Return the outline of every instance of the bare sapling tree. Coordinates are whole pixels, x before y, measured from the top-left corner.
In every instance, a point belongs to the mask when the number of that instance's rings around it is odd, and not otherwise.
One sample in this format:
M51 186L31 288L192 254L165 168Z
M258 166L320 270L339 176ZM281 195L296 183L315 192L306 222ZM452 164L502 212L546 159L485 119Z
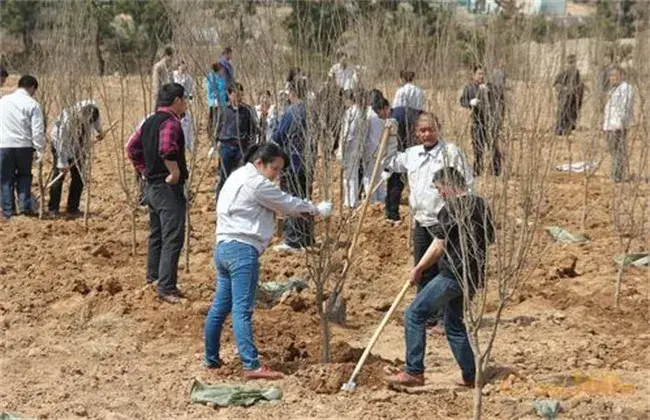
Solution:
M650 88L648 84L649 71L648 60L647 34L636 32L636 47L634 53L634 67L628 69L628 81L634 90L634 102L636 110L632 125L623 131L622 136L617 138L620 143L609 145L612 156L612 165L623 165L623 178L612 184L612 221L617 237L620 256L615 284L614 301L616 309L620 309L621 299L621 289L625 271L630 263L628 256L637 240L641 249L647 252L648 222L650 206L649 197L650 191L648 187L649 173L648 167L649 150L648 139L650 121L648 117L647 94ZM618 163L614 160L619 155Z
M550 118L539 118L552 115L553 105L553 94L547 87L553 82L548 76L541 79L524 78L518 81L515 91L508 103L509 117L501 132L489 130L488 137L499 136L488 140L494 145L498 140L506 160L502 161L500 177L485 175L480 181L478 194L486 198L489 208L484 211L482 224L486 227L485 233L477 233L471 214L475 209L473 205L462 206L457 201L449 206L461 206L450 212L460 233L460 253L462 257L462 269L455 273L463 290L464 302L464 319L473 353L476 369L473 408L473 419L479 419L482 414L482 389L488 379L489 363L503 312L522 287L541 257L530 252L538 236L538 229L543 201L547 194L549 173L553 165L557 150L557 140L550 130L547 123ZM487 24L488 43L500 43L504 40L494 31L489 30L492 23ZM487 315L488 302L494 302L496 306L489 326ZM480 270L483 263L487 268L484 278L472 275L473 270ZM484 258L481 254L482 244L493 244ZM524 107L519 102L531 97L540 98ZM489 121L497 118L494 111L487 116ZM491 61L491 57L483 57L487 62Z

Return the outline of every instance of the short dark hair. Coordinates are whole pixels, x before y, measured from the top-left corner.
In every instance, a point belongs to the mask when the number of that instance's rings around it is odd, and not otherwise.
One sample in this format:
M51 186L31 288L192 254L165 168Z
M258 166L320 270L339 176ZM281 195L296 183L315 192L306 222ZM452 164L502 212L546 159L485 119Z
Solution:
M295 81L298 75L299 76L302 72L302 71L300 67L293 67L289 69L289 71L286 80L289 84Z
M157 106L169 106L173 103L176 98L183 98L185 95L184 87L177 83L169 83L163 85L159 90L157 96Z
M463 190L467 188L466 180L459 170L453 167L445 167L435 172L433 176L433 183L437 183L457 189L463 189Z
M610 74L615 72L618 73L623 77L626 75L626 72L624 68L619 65L616 65L612 67L610 71Z
M374 112L376 113L386 107L389 107L390 105L389 101L385 98L383 97L379 97L381 98L375 98L375 100L371 103L372 105L371 106Z
M405 82L410 83L415 79L415 72L407 70L402 70L400 73L400 78L405 81Z
M34 88L34 90L38 90L38 83L37 79L33 76L29 75L24 75L19 79L18 83L18 87L21 88Z
M174 52L173 48L171 46L167 46L164 50L164 55L167 56L173 56Z
M263 164L268 164L278 157L283 159L284 164L282 169L286 168L289 163L289 157L276 143L266 143L264 144L256 144L250 147L245 156L243 161L252 163L260 158Z
M218 72L221 69L223 69L223 67L220 63L216 62L214 63L213 63L211 67L214 72Z
M484 70L484 68L481 64L477 64L475 65L474 65L473 69L473 73L475 73L479 70Z
M0 65L0 77L5 78L7 78L9 75L5 67Z
M442 126L440 121L436 114L424 111L418 115L416 120L416 124L423 118L430 118L437 128L440 129Z
M385 97L384 96L383 93L378 89L375 88L368 91L367 96L368 103L373 104L374 104L375 101Z
M238 93L242 93L244 92L244 88L243 87L240 83L236 82L229 84L227 91L229 95L235 92L236 90Z
M230 46L227 46L225 49L224 47L223 54L231 54L233 51L231 47Z

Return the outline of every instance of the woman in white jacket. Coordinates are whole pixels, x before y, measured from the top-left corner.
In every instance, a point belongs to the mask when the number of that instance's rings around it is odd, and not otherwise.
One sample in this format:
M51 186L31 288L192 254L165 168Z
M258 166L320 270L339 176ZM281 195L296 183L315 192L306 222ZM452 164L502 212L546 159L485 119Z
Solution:
M344 205L350 208L354 208L357 204L359 193L359 169L363 152L364 140L366 135L365 118L363 110L360 104L359 96L350 90L346 90L343 95L345 105L347 108L344 114L342 125L341 136L339 143L343 168Z
M233 172L223 186L217 208L216 246L214 260L217 271L216 289L213 302L205 321L205 351L204 364L209 368L219 368L222 362L219 356L222 326L228 314L232 312L232 324L239 354L244 370L244 376L248 379L278 379L284 376L260 363L258 352L253 340L252 314L259 277L259 257L268 246L275 230L275 213L309 217L316 215L327 217L331 214L332 204L326 201L317 205L285 193L273 183L289 161L285 153L274 143L252 146L246 156L246 164Z
M614 67L610 73L610 84L611 88L608 94L607 101L604 111L604 121L603 126L609 151L612 157L611 172L611 177L614 182L622 182L626 176L627 162L627 130L632 120L634 103L634 90L631 85L624 81L624 70L619 67Z

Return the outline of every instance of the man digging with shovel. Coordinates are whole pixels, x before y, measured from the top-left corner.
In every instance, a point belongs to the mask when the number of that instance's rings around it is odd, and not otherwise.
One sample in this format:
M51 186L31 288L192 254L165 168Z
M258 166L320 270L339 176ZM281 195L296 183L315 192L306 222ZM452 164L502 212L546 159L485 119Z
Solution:
M464 176L454 167L445 167L434 174L433 183L445 201L445 205L438 214L438 224L433 227L434 240L416 266L412 269L410 283L417 286L421 281L423 274L430 267L439 262L439 273L421 289L407 309L404 316L406 347L406 365L404 370L386 378L390 384L404 386L424 386L424 360L426 344L426 321L433 314L444 308L444 324L446 335L454 357L461 368L463 385L474 387L475 367L474 358L463 320L465 293L470 300L477 289L482 286L485 266L487 248L495 239L494 229L489 208L482 198L468 193Z

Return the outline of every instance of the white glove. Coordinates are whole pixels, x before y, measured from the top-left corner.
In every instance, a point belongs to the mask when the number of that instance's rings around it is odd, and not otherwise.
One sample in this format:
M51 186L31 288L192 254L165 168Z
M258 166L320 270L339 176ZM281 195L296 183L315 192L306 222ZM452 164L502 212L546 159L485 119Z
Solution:
M391 177L392 173L388 171L382 171L381 175L380 176L382 181L385 182Z
M325 202L320 202L316 207L318 211L318 213L321 217L326 218L330 216L333 210L333 205L332 203L328 201L323 201Z
M215 147L211 147L208 153L208 157L209 159L213 158L216 154L217 151L216 151Z
M476 107L480 102L481 101L477 98L474 98L469 101L471 107Z
M36 157L36 163L41 163L43 161L44 155L42 151L38 150L35 151Z

